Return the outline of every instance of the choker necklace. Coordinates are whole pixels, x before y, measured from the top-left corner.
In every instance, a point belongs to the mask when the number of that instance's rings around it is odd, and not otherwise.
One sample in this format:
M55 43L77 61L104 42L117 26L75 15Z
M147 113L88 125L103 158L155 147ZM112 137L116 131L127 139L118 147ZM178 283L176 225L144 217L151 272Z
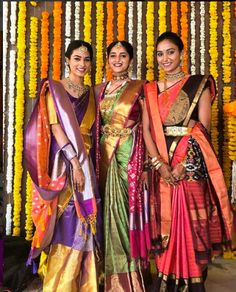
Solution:
M182 71L180 71L180 72L172 74L167 74L165 75L164 79L168 81L174 81L181 78L182 79L185 75L186 74Z
M68 89L71 90L79 97L83 94L88 90L88 86L81 85L79 84L75 84L71 81L69 77L66 78Z
M129 78L128 73L127 71L125 72L120 75L112 75L112 79L115 80L125 80Z

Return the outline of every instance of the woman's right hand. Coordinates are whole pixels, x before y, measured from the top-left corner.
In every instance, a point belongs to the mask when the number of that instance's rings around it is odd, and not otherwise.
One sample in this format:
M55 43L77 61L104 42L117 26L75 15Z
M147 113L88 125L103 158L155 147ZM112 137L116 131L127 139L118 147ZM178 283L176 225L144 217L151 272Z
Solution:
M84 190L85 180L85 177L83 171L81 167L80 168L76 167L73 167L72 171L73 173L73 179L74 189L78 191L79 192L85 191Z
M72 166L73 178L74 189L78 191L78 192L82 192L84 190L85 178L82 168L79 161L77 157L74 157L71 161Z
M158 170L158 171L160 175L163 179L168 185L172 185L172 186L176 185L176 183L175 179L172 174L171 172L171 168L168 164L164 163L163 163Z

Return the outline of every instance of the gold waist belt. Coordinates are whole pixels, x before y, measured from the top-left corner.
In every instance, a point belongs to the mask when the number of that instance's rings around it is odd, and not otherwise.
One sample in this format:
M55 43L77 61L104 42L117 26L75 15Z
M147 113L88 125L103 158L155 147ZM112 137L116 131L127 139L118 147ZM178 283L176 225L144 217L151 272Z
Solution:
M106 137L112 136L113 137L117 137L117 136L121 137L125 137L131 134L132 130L129 128L120 128L122 129L117 128L114 126L107 124L102 127L102 132L105 136Z
M174 126L170 126L168 127L164 127L164 134L167 136L183 136L190 135L190 134L192 130L192 128L186 127Z

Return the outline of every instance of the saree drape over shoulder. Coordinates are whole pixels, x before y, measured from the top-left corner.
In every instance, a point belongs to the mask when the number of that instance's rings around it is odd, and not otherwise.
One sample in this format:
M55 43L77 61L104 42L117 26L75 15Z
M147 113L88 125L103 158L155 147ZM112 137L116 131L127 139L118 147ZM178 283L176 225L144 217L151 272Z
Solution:
M167 279L174 279L177 287L181 278L184 282L186 287L192 283L201 283L203 270L211 260L212 256L221 253L221 243L230 239L232 224L232 216L226 187L221 169L214 152L207 131L198 120L198 102L205 88L209 87L213 100L216 94L214 81L212 76L193 75L195 76L186 76L184 80L175 84L164 92L159 93L156 81L145 85L146 102L150 121L151 134L162 157L173 167L185 158L187 158L186 177L174 188L167 185L157 172L152 172L152 186L150 204L152 249L154 250L159 276L162 280L162 288L166 286ZM189 119L196 120L194 127L188 127Z
M142 276L140 270L140 261L147 261L149 246L150 248L148 213L148 201L147 192L143 190L140 179L143 169L144 151L144 147L142 135L141 110L139 100L143 87L143 81L130 81L125 84L114 94L107 94L105 90L107 84L103 84L97 88L99 105L98 120L100 123L97 128L100 145L100 153L97 153L97 159L100 167L96 170L99 178L103 203L104 235L105 282L105 291L144 291L144 286ZM128 127L128 121L132 121L132 126Z
M94 169L95 157L95 99L91 89L79 98L73 97L67 93L60 82L52 80L44 80L41 85L39 96L27 127L25 139L25 154L28 170L33 182L32 217L36 228L29 257L28 264L42 252L40 272L44 277L43 291L97 291L97 278L95 266L95 257L94 252L96 243L99 244L100 236L100 227L96 228L102 222L98 222L98 213L100 200L98 194ZM85 177L85 190L81 193L73 190L72 183L72 172L70 164L64 156L50 130L50 124L57 119L75 150L79 158Z

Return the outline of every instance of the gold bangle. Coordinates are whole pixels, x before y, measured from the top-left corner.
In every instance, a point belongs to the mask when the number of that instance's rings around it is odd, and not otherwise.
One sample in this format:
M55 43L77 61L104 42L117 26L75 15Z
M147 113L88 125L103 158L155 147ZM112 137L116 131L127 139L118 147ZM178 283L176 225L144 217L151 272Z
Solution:
M163 164L164 163L160 161L157 165L156 163L155 170L159 170L159 169Z

